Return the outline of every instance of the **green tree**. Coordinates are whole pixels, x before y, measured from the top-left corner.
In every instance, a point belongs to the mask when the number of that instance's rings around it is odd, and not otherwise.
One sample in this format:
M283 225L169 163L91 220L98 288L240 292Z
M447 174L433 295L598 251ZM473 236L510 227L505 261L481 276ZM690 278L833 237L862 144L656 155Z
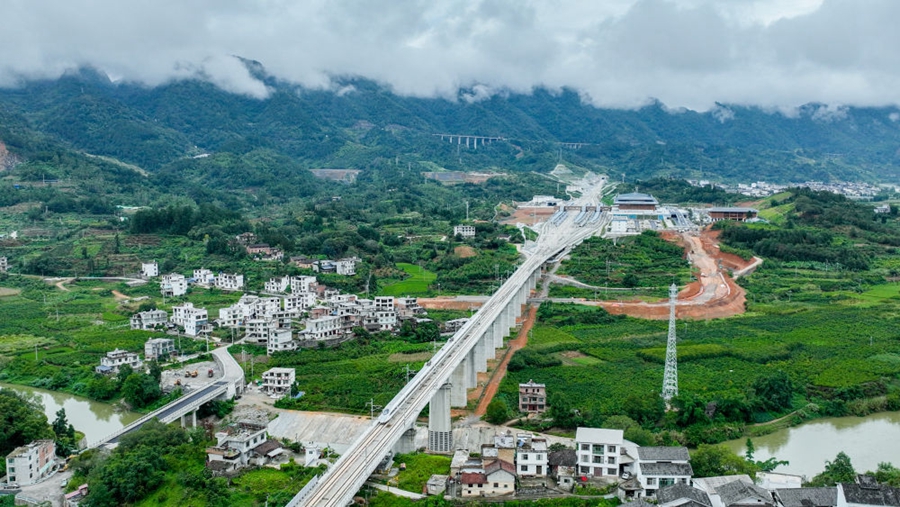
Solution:
M162 370L157 361L150 361L148 365L149 369L149 374L158 384L161 380Z
M512 416L512 412L505 396L501 395L497 395L490 403L487 408L485 416L485 420L492 424L502 424L510 420Z
M56 413L56 418L52 424L52 429L56 437L56 451L58 456L68 456L77 449L75 438L75 429L67 420L66 412L64 408L60 408Z
M53 438L54 434L40 403L37 399L32 399L8 389L0 389L0 456L5 456L17 447L38 439ZM1 459L0 464L0 472L5 472L5 459Z
M812 486L833 486L839 483L853 483L857 474L853 467L849 456L843 452L839 452L833 461L827 461L823 472L813 477L809 484Z
M695 477L709 477L727 475L746 474L754 478L757 471L755 464L749 462L722 445L701 444L698 448L691 453L691 464Z
M758 407L765 411L779 411L786 410L792 407L792 403L793 389L791 380L784 371L780 370L771 375L757 378L753 385L756 396L755 403Z
M161 396L161 393L158 382L150 375L138 373L132 373L124 382L122 386L122 394L125 400L135 408L142 408L153 403Z
M879 483L886 484L895 487L900 487L900 469L899 469L888 462L883 462L878 464L877 468L875 472L869 472L869 475L873 475Z

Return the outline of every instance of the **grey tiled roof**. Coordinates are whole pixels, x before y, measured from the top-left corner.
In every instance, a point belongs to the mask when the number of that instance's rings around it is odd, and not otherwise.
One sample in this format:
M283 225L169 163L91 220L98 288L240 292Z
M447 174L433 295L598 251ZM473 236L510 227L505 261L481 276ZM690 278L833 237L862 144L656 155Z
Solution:
M837 487L817 487L815 488L793 488L777 489L774 493L783 507L833 507L837 505Z
M642 461L689 461L689 454L686 447L637 447L638 458Z
M551 466L573 466L577 465L577 452L573 449L562 450L550 452L548 456L548 464Z
M746 498L756 498L770 505L773 505L772 495L766 490L753 484L749 484L742 481L735 481L723 485L717 488L717 492L726 507L733 505Z
M711 507L712 504L708 495L704 492L696 488L683 484L676 484L671 486L665 487L657 491L656 497L660 505L662 504L685 498L690 500L694 503Z
M666 476L670 477L677 476L691 476L693 472L690 464L680 463L640 463L639 466L642 474L652 476Z
M878 506L900 506L900 488L896 488L884 485L874 486L842 483L840 486L848 503Z

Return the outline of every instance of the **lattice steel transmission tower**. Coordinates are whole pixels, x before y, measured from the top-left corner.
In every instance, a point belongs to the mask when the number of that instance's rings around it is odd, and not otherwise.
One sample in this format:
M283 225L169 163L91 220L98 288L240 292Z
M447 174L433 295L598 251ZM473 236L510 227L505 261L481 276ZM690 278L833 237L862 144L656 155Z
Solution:
M676 327L675 308L677 296L677 286L673 283L670 287L670 310L668 334L662 396L668 406L668 404L672 398L678 395L677 353L676 346Z

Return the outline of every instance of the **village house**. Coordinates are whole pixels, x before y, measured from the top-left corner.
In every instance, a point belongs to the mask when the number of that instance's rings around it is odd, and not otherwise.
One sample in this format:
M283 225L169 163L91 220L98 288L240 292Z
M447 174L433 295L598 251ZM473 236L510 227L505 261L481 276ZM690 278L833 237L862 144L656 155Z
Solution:
M287 276L277 277L272 278L264 284L264 291L268 293L285 293L290 285L291 277Z
M171 317L171 322L183 328L186 335L191 336L196 336L201 333L211 331L208 327L208 314L206 308L195 308L193 303L188 302L181 305L172 307L173 313Z
M282 298L283 310L297 314L305 311L316 304L316 295L312 292L307 292L303 293L293 293Z
M145 278L150 278L154 277L159 276L159 267L157 261L151 261L150 263L141 263L141 276Z
M229 291L235 291L243 289L244 283L244 278L242 274L219 273L215 278L214 286L219 289Z
M514 464L500 460L496 460L477 471L465 471L460 474L461 496L465 498L476 497L494 497L514 494L516 477Z
M63 507L78 507L81 502L85 499L88 493L88 484L83 484L75 490L69 493L65 494Z
M251 232L245 232L234 237L240 244L245 245L251 244L256 242L256 235Z
M519 383L519 411L529 413L542 413L547 410L546 397L546 385L529 380L528 383Z
M339 337L342 333L340 321L340 317L333 315L322 316L324 317L306 319L306 328L300 332L303 340L314 340L319 341L331 339Z
M3 256L4 257L0 257L0 273L4 273L8 272L9 264L8 266L8 261L7 257Z
M474 225L456 225L453 229L453 236L459 236L463 238L470 238L475 236L476 232Z
M708 495L701 490L685 484L680 483L659 489L656 494L657 503L661 507L712 507L711 501Z
M302 276L294 276L289 278L290 290L292 294L316 293L317 280L315 276L310 276L304 275Z
M247 245L245 248L247 255L251 256L257 256L268 255L272 253L273 249L271 246L266 243L258 243Z
M465 325L469 321L469 317L449 320L444 322L444 331L449 332L455 333Z
M798 487L796 488L781 488L773 490L773 499L778 507L836 507L838 500L838 487Z
M553 451L548 454L548 465L551 477L556 481L557 487L566 491L571 491L574 486L577 469L577 465L578 457L576 451L572 449L565 449L558 451Z
M232 470L249 464L252 457L251 451L267 440L266 433L266 426L248 422L240 422L230 426L223 431L215 434L217 445L206 449L207 457L207 465L212 469L219 472ZM214 466L214 462L223 462Z
M100 358L100 365L95 368L95 372L104 374L113 373L118 373L121 366L127 365L136 370L142 367L142 363L139 354L123 350L117 349L107 352L106 356Z
M289 392L296 379L295 368L279 368L272 368L264 372L262 376L263 382L262 386L266 393L271 395L274 394L281 395Z
M637 459L633 466L634 475L644 493L639 496L653 497L658 489L676 484L689 484L693 473L689 460L688 450L684 447L648 447L637 447Z
M186 294L187 290L187 281L183 275L175 273L171 273L163 276L160 283L160 288L161 294L165 297L177 297Z
M576 449L578 457L578 473L585 476L612 478L618 478L620 450L623 444L623 430L578 427L576 431Z
M517 475L521 477L537 477L542 478L547 476L548 468L548 446L546 438L528 434L519 434L517 437L517 450L515 459Z
M202 286L207 287L211 287L215 281L215 277L214 273L210 270L205 268L202 268L193 270L192 283Z
M879 484L873 476L863 475L857 475L855 483L838 483L837 488L837 507L895 507L900 506L900 488Z
M417 298L411 297L401 297L396 299L396 305L398 317L402 319L411 318L428 314L419 304Z
M133 315L130 320L130 328L133 330L149 330L164 326L168 321L168 316L167 311L155 309L154 310L144 311Z
M36 440L24 446L18 447L6 456L7 484L16 484L20 486L33 484L40 481L53 471L55 462L56 446L54 440Z
M295 256L290 258L290 264L302 269L313 269L313 266L316 260L303 256Z
M298 347L298 343L293 338L291 329L279 329L270 335L266 343L267 355L271 356L273 353L278 352L296 350Z
M428 480L425 487L426 495L430 496L443 495L446 490L449 477L449 475L433 474Z
M694 478L692 481L694 487L703 491L709 496L712 507L727 507L726 500L736 491L743 489L743 486L729 487L729 484L737 482L747 485L754 485L753 481L747 474L739 474L737 475L721 476L698 478ZM723 498L722 492L726 492Z
M145 352L145 360L148 361L156 360L156 361L168 359L175 351L175 345L174 340L167 338L150 338L145 344L144 350Z

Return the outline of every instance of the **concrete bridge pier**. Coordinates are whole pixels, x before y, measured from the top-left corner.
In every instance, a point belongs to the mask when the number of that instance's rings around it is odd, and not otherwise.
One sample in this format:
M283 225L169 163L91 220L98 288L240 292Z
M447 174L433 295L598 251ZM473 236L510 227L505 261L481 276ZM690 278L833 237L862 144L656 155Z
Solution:
M510 305L508 305L499 313L498 319L500 326L500 330L504 337L509 333L510 325L509 313Z
M467 406L467 397L466 374L467 369L466 362L467 362L465 357L462 362L456 367L451 375L450 384L451 382L451 406L454 407L463 408Z
M479 338L474 348L475 369L476 373L481 372L487 372L487 362L489 351L493 351L492 342L492 337L489 336L490 330Z
M192 422L191 427L196 429L197 425L197 410L193 410L190 414L192 418ZM187 412L180 417L180 423L182 428L186 428L186 417L188 416Z
M473 347L468 353L465 360L466 368L466 376L465 381L466 388L473 388L477 387L477 373L475 361L475 351Z
M498 318L492 323L491 330L494 342L494 350L503 348L503 339L506 334L501 326Z
M435 394L432 398L429 405L428 442L428 448L430 452L444 453L448 453L452 451L452 432L450 412L450 404L451 384L445 383Z
M415 426L409 428L406 432L404 432L393 449L394 454L405 454L414 453L416 450L415 440L416 434Z

